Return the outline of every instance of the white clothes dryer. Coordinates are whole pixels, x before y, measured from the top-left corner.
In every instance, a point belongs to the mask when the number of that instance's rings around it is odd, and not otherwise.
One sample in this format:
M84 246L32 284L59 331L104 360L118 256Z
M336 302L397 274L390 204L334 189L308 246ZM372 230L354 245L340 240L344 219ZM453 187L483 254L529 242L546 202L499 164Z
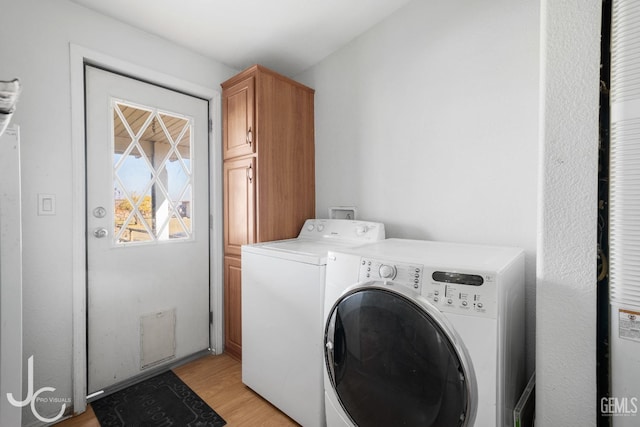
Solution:
M364 221L311 219L306 221L297 238L242 246L242 379L244 383L269 401L298 423L306 427L319 427L325 425L322 371L323 352L322 348L324 289L327 254L330 249L344 249L377 241L385 238L384 224Z
M327 427L375 427L385 425L432 427L455 426L479 427L512 426L512 411L525 384L524 357L524 255L521 249L396 239L390 239L349 250L329 251L325 295L324 375L326 416Z

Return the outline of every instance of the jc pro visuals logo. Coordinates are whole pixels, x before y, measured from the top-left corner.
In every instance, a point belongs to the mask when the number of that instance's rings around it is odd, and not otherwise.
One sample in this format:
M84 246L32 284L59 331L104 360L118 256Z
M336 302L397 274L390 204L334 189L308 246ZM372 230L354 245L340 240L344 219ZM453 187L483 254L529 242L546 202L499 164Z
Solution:
M63 415L66 408L66 403L71 401L69 398L61 399L61 398L41 396L43 393L50 392L54 392L56 389L52 387L42 387L34 392L33 369L33 356L30 356L28 360L28 390L26 398L24 400L20 401L14 398L13 393L7 393L7 398L10 404L16 407L23 407L29 405L34 416L42 422L47 423L54 422L60 419ZM39 414L36 408L36 403L44 403L47 402L61 402L62 404L60 411L54 418L45 418Z
M606 397L601 399L600 406L601 413L606 416L635 416L638 412L638 397L632 397L631 398L625 397L619 398L619 397Z

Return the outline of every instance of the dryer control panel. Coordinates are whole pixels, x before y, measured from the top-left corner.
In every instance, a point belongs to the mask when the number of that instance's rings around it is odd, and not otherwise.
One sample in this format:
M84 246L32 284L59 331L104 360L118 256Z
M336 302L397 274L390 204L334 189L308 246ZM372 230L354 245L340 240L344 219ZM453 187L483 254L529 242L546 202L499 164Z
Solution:
M444 312L472 315L482 317L495 317L497 312L497 299L495 275L487 272L469 272L447 269L436 269L418 264L398 263L393 261L362 257L360 263L358 281L363 282L372 280L389 281L406 286L421 294L431 303Z
M495 275L483 272L466 272L434 269L430 269L424 273L429 276L425 281L422 294L432 303L438 306L442 311L463 314L485 317L496 317L497 308Z
M391 281L402 284L411 288L420 293L422 288L422 281L424 269L423 265L398 263L377 260L370 258L362 258L359 273L359 281L362 282L370 280L374 280Z

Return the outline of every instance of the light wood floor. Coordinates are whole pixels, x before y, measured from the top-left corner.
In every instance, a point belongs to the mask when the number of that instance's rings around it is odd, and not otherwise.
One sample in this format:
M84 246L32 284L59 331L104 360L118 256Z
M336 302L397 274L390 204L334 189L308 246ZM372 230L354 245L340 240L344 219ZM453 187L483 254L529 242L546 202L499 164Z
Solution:
M182 380L227 422L227 426L271 426L275 427L298 426L295 422L243 384L241 380L241 366L240 362L225 354L215 356L207 356L177 368L173 370ZM100 427L100 426L89 404L86 412L70 419L57 423L56 427Z

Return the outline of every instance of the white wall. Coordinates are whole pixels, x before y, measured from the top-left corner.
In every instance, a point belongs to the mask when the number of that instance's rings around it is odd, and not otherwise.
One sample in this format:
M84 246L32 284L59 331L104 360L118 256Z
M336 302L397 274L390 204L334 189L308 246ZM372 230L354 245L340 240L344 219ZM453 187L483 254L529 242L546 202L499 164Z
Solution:
M596 395L596 260L598 124L601 0L571 2L564 0L544 0L542 4L542 51L540 184L538 240L537 337L537 390L536 395L537 415L536 426L595 426L598 405Z
M523 247L526 251L527 364L528 372L534 369L536 212L539 54L539 6L536 1L415 0L392 16L296 78L316 89L316 152L317 216L326 217L328 206L357 205L360 218L385 222L390 237L459 241Z
M43 0L0 0L0 79L21 78L24 88L13 122L21 126L23 167L24 329L24 359L34 354L35 388L50 386L56 388L55 397L68 398L72 396L72 250L71 243L72 221L72 161L69 44L74 43L138 65L164 73L201 86L219 90L219 84L237 71L165 41L93 13L66 0L51 1ZM57 216L37 216L36 203L38 193L56 194ZM39 407L41 415L48 417L55 415L61 404L54 404L51 408ZM34 421L30 410L24 409L24 422Z

